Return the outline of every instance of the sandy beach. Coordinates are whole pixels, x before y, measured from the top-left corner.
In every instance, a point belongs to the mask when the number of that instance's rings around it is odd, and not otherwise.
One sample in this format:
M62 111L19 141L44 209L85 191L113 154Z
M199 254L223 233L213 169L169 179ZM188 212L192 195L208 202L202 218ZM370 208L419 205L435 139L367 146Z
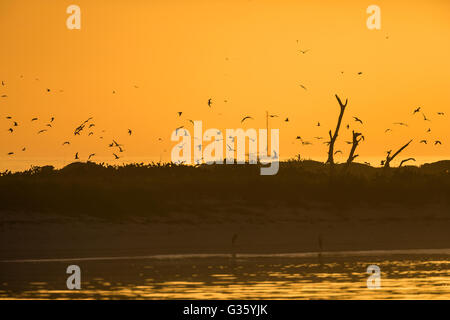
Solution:
M197 253L275 253L320 251L318 237L322 237L323 251L356 250L432 249L450 247L450 221L442 206L427 206L400 210L394 208L353 210L344 212L280 208L275 212L271 212L254 210L252 215L231 214L189 215L181 212L162 217L147 219L141 216L111 221L85 216L76 219L70 216L30 213L4 212L0 213L0 255L2 260L13 259L36 259L82 257L124 256L160 254ZM235 234L237 239L233 248L232 239Z

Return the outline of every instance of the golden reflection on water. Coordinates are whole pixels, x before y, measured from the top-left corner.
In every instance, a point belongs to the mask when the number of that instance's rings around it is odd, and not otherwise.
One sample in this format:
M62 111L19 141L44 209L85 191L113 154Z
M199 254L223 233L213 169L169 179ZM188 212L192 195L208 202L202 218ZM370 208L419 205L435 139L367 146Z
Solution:
M39 263L23 266L20 274L10 274L9 280L3 275L1 282L0 298L75 299L450 299L450 266L447 257L435 258L410 258L406 259L382 259L344 258L318 263L312 259L284 259L276 258L227 260L229 259L194 259L158 261L146 260L134 261L130 270L126 261L114 262L92 262L80 264L83 274L81 290L65 290L65 276L57 273L64 268L65 263L53 263L50 269L48 264ZM368 276L366 269L369 264L377 264L381 270L381 289L368 289L366 283ZM25 280L30 273L41 278L21 283L21 276ZM11 266L11 273L18 270Z

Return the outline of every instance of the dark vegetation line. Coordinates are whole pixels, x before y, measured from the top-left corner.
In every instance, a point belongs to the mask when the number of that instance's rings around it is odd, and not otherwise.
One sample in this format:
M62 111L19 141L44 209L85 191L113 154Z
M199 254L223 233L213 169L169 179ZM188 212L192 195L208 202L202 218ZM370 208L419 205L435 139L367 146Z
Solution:
M169 164L132 164L117 166L103 164L75 162L61 169L56 169L51 166L35 167L23 172L4 172L0 177L0 211L51 212L65 214L90 214L98 216L111 217L126 215L156 215L180 211L197 214L229 209L237 205L241 207L266 209L280 207L309 208L316 203L333 208L348 208L363 205L399 205L409 206L433 204L449 206L450 202L450 160L436 162L418 167L405 165L399 168L375 168L364 164L354 163L334 164L334 170L330 174L329 165L311 160L291 160L280 163L280 170L276 176L259 176L259 165L208 165L192 166Z

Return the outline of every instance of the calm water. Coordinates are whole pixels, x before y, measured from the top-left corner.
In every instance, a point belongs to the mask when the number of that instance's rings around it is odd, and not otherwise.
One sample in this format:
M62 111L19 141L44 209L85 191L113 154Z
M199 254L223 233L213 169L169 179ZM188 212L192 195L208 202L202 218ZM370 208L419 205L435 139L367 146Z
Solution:
M430 253L400 254L392 252L383 256L383 252L325 255L320 258L315 254L268 255L259 256L255 255L239 256L235 259L225 255L129 257L96 258L81 260L57 260L0 262L0 298L86 299L450 299L450 254L440 251ZM77 291L66 290L66 267L71 264L78 264L81 269L82 289ZM381 268L381 289L368 289L366 283L368 276L365 269L373 263Z

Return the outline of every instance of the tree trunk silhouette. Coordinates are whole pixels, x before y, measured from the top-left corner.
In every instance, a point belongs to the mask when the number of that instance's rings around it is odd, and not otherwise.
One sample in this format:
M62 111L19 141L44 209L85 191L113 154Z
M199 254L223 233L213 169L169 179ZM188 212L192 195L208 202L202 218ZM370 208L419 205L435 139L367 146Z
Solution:
M402 151L414 140L411 139L410 141L403 146L396 152L391 156L389 151L386 157L386 160L381 163L384 164L384 168L389 168L390 166L390 162Z
M355 155L355 152L357 147L361 141L362 140L364 140L364 138L361 133L356 132L353 130L352 132L353 136L352 147L347 160L346 165L348 167L358 155ZM359 138L360 137L362 138Z
M336 93L335 95L336 99L337 99L340 106L340 113L339 115L337 125L334 133L333 135L330 129L329 134L330 138L329 145L328 158L326 162L333 166L334 162L334 145L337 138L344 112L348 102L347 98L344 105Z

